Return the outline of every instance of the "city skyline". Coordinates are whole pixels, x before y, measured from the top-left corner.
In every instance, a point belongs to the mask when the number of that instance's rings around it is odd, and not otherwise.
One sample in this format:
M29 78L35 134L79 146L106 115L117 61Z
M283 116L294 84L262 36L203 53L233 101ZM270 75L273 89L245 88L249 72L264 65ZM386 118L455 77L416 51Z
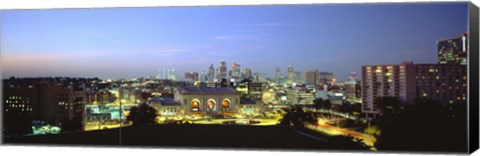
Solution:
M9 10L1 12L1 45L2 79L12 76L21 77L56 76L87 77L98 77L104 79L113 79L137 77L156 76L159 69L175 69L179 77L185 72L196 72L207 71L211 63L217 69L222 58L226 61L228 71L233 63L238 63L243 68L248 67L254 72L265 73L272 78L277 67L285 75L290 64L297 71L306 72L315 70L331 72L340 80L346 80L350 72L360 73L362 65L375 64L398 64L404 61L412 61L416 63L435 63L437 58L436 40L460 35L467 31L467 3L453 3L435 4L421 3L419 4L386 4L306 5L238 6L202 7L117 8L108 9Z

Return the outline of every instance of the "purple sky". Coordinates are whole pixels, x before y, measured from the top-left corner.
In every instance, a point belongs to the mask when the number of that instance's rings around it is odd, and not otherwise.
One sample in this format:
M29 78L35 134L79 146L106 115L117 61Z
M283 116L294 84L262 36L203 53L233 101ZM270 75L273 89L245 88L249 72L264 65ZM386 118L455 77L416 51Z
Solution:
M362 4L286 5L191 7L125 8L99 9L15 10L4 10L0 11L1 21L1 53L2 79L12 76L21 77L54 76L97 77L107 79L156 76L159 69L176 69L178 77L183 77L184 72L208 70L211 63L217 68L221 59L227 60L229 70L234 62L251 69L255 72L261 72L271 76L278 66L284 74L289 64L303 73L309 70L316 70L332 72L341 80L347 79L350 72L360 72L361 65L380 64L397 64L407 60L417 63L437 63L436 40L456 36L467 31L467 2L450 3L363 4Z

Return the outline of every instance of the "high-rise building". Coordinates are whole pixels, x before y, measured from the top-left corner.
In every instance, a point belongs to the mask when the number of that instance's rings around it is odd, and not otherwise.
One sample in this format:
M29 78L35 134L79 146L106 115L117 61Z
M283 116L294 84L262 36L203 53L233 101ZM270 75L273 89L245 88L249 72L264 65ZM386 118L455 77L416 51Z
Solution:
M406 103L413 104L415 98L427 98L438 102L445 105L450 104L466 104L467 84L467 65L449 64L414 64L410 62L399 65L364 66L362 68L362 101L362 112L367 113L376 114L380 113L374 100L378 97L389 96L398 97L402 102Z
M209 68L208 77L208 81L209 83L213 83L215 79L215 70L213 66L213 64L211 64L211 66Z
M12 115L27 115L33 120L40 120L50 124L57 125L64 119L72 119L77 117L81 119L83 112L83 104L86 104L85 93L83 90L76 90L72 88L66 88L61 85L47 84L36 84L38 85L22 86L4 86L4 107L5 113Z
M293 81L296 82L301 82L302 81L301 72L299 71L295 71L294 73L294 77Z
M185 75L185 77L183 78L194 81L198 81L199 79L199 74L196 72L186 72Z
M167 70L168 72L168 79L171 80L176 80L177 78L176 79L176 74L175 69L170 69L172 70Z
M208 79L206 74L204 70L202 70L200 76L199 80L202 82L207 82Z
M287 83L290 84L294 82L295 75L293 66L291 65L289 65L287 71Z
M437 41L438 53L438 64L451 64L466 65L467 63L467 33L462 34L456 37L446 39Z
M436 101L445 105L450 104L466 104L467 84L467 65L443 64L416 64L416 84L417 88L416 93L417 97L428 98Z
M229 78L227 76L227 65L225 61L223 60L221 60L219 67L219 77L220 81L221 79L225 79Z
M256 82L265 82L267 81L267 77L265 73L254 73L253 76L253 81Z
M251 69L247 67L248 68L244 68L242 76L243 76L243 79L253 79L253 77Z
M403 64L397 65L378 65L362 66L362 112L368 115L374 115L381 113L376 102L376 98L381 97L398 97L400 101L404 103L408 103L412 104L414 100L415 96L415 65L411 62L404 62Z
M279 79L281 76L281 72L279 67L278 66L275 70L275 79Z
M309 85L317 85L318 77L319 79L319 74L318 70L314 70L316 71L310 71L306 72L304 77L305 79L305 83Z
M334 77L333 78L333 73L327 72L319 72L318 80L317 85L324 85L331 84L332 81Z
M348 80L344 82L344 90L346 99L350 101L358 101L361 97L361 87L360 83L357 79L358 74L354 72L351 72Z
M241 67L240 64L233 63L235 64L232 65L231 76L230 78L235 80L239 80L240 79L242 75L241 71Z

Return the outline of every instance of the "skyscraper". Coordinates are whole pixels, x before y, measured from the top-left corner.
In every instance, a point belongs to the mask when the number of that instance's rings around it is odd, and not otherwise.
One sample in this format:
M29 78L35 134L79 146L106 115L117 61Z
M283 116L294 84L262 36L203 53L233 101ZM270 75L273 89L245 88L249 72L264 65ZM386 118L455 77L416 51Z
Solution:
M319 75L317 79L318 79L317 81L317 85L324 85L331 84L332 80L334 77L333 78L333 73L327 72L319 72Z
M467 63L467 46L468 48L467 41L467 34L465 33L456 37L446 39L437 41L438 53L438 64L451 64L466 65Z
M309 71L305 73L305 83L308 84L313 85L317 85L317 81L319 77L319 74L318 70L314 70L316 71Z
M275 80L279 81L277 80L281 79L281 72L279 67L278 66L275 70Z
M287 83L289 84L293 83L295 76L294 70L292 66L293 65L289 65L287 71Z
M220 81L222 79L227 79L227 65L225 61L223 60L221 60L219 67L219 77Z
M247 67L248 68L244 68L243 73L243 79L252 79L253 77L251 69Z
M176 74L175 69L170 69L172 70L167 70L168 72L168 79L171 80L176 80Z
M210 68L209 66L208 77L208 81L209 83L213 83L215 78L215 70L213 66L213 64L211 64Z
M208 80L207 77L207 76L204 70L202 70L200 76L199 80L202 82L206 82Z
M230 71L232 71L231 75L231 79L238 80L240 79L242 74L241 72L241 68L240 64L236 64L235 62L232 66L232 70Z
M185 75L185 77L183 78L194 81L198 81L199 79L199 74L196 72L186 72Z

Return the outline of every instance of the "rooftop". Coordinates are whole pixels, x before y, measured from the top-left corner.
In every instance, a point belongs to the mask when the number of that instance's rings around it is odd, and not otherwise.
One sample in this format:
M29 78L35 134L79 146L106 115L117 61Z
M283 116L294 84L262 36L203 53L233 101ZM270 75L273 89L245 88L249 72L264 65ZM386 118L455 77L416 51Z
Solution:
M184 88L179 88L179 93L182 94L237 94L237 90L236 92L233 88L213 87L186 87Z

